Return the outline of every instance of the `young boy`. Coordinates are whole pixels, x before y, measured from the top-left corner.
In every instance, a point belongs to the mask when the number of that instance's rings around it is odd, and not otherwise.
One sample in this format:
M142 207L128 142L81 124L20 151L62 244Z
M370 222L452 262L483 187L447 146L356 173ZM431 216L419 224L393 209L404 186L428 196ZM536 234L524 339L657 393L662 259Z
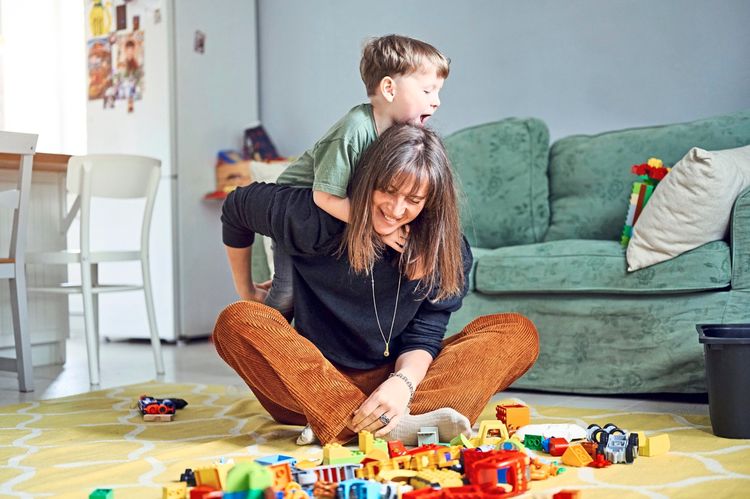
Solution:
M364 47L360 65L360 72L370 102L356 106L330 128L322 138L284 171L277 182L281 184L312 188L314 203L332 216L345 222L349 221L349 203L347 191L349 180L361 156L380 134L395 123L409 123L423 125L440 106L439 93L449 73L449 60L434 47L422 41L398 35L388 35L370 40ZM293 309L291 266L288 255L274 248L274 275L265 303L281 312L287 319L291 320ZM395 248L403 247L403 240L383 241Z

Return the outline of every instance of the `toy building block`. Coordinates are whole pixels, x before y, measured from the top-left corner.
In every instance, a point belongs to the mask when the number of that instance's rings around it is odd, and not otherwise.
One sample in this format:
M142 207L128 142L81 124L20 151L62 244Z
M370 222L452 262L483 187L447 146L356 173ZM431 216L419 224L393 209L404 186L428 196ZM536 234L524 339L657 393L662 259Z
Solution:
M143 421L150 422L171 422L175 416L173 414L143 414Z
M563 438L553 437L549 439L548 448L548 453L553 456L557 457L562 456L565 451L569 445L569 442Z
M556 462L546 462L539 459L531 459L530 466L530 476L532 480L545 480L551 476L555 476L560 473L562 469L558 467Z
M114 493L113 489L96 489L89 494L89 499L114 499Z
M383 470L378 474L377 479L382 482L407 482L413 477L417 475L417 471L409 469L391 469L387 470Z
M542 442L543 438L541 435L526 434L524 437L523 443L525 447L532 450L541 451L543 450Z
M190 499L204 499L215 492L217 490L207 485L200 485L190 489L189 496Z
M553 495L553 499L577 499L581 498L581 492L578 490L574 490L564 489L557 492Z
M323 449L323 464L333 465L344 464L359 464L366 455L361 451L355 450L350 450L336 443L331 444L326 444Z
M664 454L668 452L670 448L670 440L668 434L662 434L649 437L646 437L643 432L638 432L638 437L639 443L638 454L639 456L652 457Z
M501 421L507 426L511 426L518 428L530 424L530 412L529 407L521 404L498 404L496 407L496 418Z
M592 458L580 444L575 444L569 446L563 454L562 459L563 463L569 466L581 467L586 466L594 460Z
M272 487L273 481L273 476L271 470L267 467L255 462L242 462L233 466L228 472L225 479L224 498L263 499L265 489Z
M186 499L187 495L187 484L184 482L177 482L179 483L171 484L162 487L162 499Z
M609 466L613 463L606 459L604 455L600 453L597 453L594 458L592 462L588 464L589 467L598 468L604 468Z
M359 433L358 443L359 441L359 449L363 454L367 455L374 449L382 450L383 452L388 453L388 442L381 438L376 438L368 431L364 430Z
M337 497L346 498L354 497L364 499L380 499L380 484L374 481L359 479L349 479L339 483L337 489Z
M321 498L325 499L328 498L332 499L336 497L337 491L337 487L338 483L334 482L319 481L315 483L313 490L313 497L317 498Z
M291 467L298 461L294 457L277 454L262 457L255 459L255 462L268 468L273 477L273 482L271 486L274 491L278 492L284 490L287 484L293 481L291 471Z
M439 444L439 431L438 427L421 427L417 433L418 446L430 444Z
M197 486L204 485L208 486L215 490L223 490L227 475L228 472L234 465L230 463L215 463L211 465L194 469L195 482Z
M477 438L478 438L478 442L477 446L489 444L492 445L496 445L502 441L510 438L505 424L501 421L493 420L481 420Z
M491 486L508 493L506 496L517 495L528 490L530 477L530 457L523 452L515 451L493 451L486 453L477 453L467 460L467 455L465 450L464 460L466 475L470 484L484 486Z
M509 438L501 442L497 446L497 450L513 450L524 451L525 447L523 443L518 439L517 435L514 435Z
M437 487L441 488L450 487L459 487L463 485L463 481L460 473L450 470L423 469L423 470L417 472L416 476L410 479L410 484L416 489L427 487Z
M390 457L402 456L407 454L407 451L403 443L399 440L387 441L387 450Z
M184 472L180 476L179 482L185 482L187 486L192 487L196 485L194 472L191 468L186 468Z

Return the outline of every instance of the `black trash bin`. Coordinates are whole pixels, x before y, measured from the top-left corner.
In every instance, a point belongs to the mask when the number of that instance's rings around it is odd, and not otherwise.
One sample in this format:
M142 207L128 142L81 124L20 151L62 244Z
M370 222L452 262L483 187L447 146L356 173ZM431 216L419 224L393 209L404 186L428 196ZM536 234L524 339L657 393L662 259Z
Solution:
M750 324L727 324L725 325L697 325L700 343L704 345L710 417L714 435L727 438L750 438Z

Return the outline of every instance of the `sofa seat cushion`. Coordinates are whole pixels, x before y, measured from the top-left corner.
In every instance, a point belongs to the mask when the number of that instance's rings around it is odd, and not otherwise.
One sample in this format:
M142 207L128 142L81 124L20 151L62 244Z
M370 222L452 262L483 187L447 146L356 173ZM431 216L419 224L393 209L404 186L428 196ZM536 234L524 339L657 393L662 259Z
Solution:
M730 285L731 271L729 246L723 241L716 241L706 244L670 260L630 273L626 269L625 251L617 241L588 240L561 240L550 242L499 248L477 257L474 282L476 291L487 294L532 293L546 292L575 293L652 294L693 292L726 288Z

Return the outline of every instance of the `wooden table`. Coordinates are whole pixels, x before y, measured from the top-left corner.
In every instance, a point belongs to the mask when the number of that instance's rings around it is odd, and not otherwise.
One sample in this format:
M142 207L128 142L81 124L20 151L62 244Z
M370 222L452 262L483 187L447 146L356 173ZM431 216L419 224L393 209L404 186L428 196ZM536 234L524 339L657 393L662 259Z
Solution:
M42 171L60 173L65 173L70 155L63 154L45 153L38 152L34 155L33 164L33 171ZM0 169L11 169L15 170L19 168L20 155L0 153Z
M33 170L27 241L27 251L34 251L66 248L66 236L60 232L60 223L66 201L65 192L65 180L69 155L64 154L36 153L33 160ZM69 335L68 295L30 293L28 303L34 366L64 363L66 354L65 341ZM26 268L28 286L42 286L68 281L67 266L45 266L31 265ZM16 188L17 183L17 171L20 165L20 155L0 153L0 190ZM11 328L1 328L0 333L0 355L13 357L13 343ZM4 210L0 219L0 247L8 248L10 231L10 214ZM10 324L10 307L0 305L0 324ZM0 286L0 304L9 303L8 286Z

